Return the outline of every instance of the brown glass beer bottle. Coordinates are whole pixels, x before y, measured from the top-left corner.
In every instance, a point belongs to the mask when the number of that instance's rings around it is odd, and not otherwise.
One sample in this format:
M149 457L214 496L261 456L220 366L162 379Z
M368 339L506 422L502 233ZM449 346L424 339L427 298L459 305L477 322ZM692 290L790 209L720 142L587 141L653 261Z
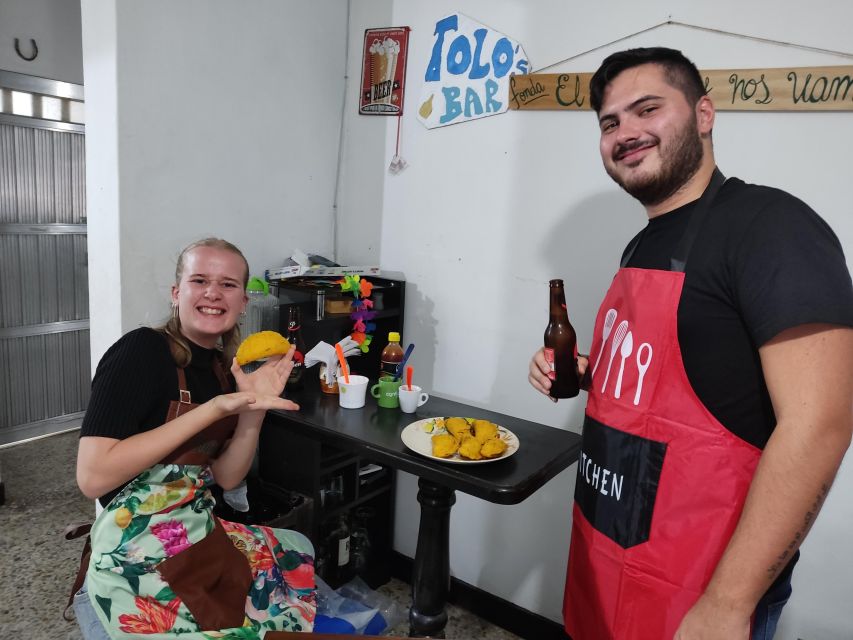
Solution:
M563 283L560 279L550 280L550 319L544 335L544 355L550 366L549 377L552 383L549 395L554 398L568 398L577 396L579 392L579 378L577 368L577 344L575 331L568 319Z

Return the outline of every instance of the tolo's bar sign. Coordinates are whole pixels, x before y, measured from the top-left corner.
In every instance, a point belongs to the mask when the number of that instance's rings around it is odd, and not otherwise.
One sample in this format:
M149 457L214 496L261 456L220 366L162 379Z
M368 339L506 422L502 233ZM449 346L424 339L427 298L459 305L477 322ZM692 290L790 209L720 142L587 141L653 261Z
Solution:
M704 70L700 72L704 78L706 88L718 110L781 111L853 111L853 66L830 66L768 69ZM563 73L559 74L532 74L510 78L508 99L510 108L519 110L589 110L589 83L592 73Z
M505 112L508 108L507 95L511 74L526 74L529 64L526 55L520 44L500 33L482 25L462 14L453 14L438 21L435 26L433 46L426 70L418 111L419 120L428 128L435 128Z

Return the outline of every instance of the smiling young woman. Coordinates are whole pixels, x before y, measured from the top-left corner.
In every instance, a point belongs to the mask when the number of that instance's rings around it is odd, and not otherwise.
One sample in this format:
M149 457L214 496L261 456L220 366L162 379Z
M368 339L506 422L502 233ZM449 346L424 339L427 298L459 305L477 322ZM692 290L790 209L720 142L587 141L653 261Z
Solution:
M78 620L96 621L82 629L86 638L123 637L137 633L179 633L190 640L211 637L202 633L240 628L239 634L266 629L311 631L316 608L315 593L303 576L313 572L313 546L298 532L225 522L214 516L211 484L230 490L242 481L252 463L266 409L296 410L299 406L280 397L292 367L293 352L272 358L251 374L242 373L234 358L240 339L237 321L246 304L247 261L237 247L220 239L205 239L183 249L177 263L170 318L161 328L138 328L124 336L104 354L93 379L91 400L82 425L77 464L77 481L84 494L98 500L103 509L91 528L91 560L86 571L86 584L73 599Z

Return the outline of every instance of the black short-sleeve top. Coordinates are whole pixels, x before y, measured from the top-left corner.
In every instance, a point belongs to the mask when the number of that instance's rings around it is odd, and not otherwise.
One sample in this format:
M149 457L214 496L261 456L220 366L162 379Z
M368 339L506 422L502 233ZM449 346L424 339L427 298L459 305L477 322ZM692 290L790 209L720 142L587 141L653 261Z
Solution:
M101 359L92 382L92 391L81 429L80 437L95 436L122 439L158 427L165 422L170 401L179 399L177 367L172 357L166 337L158 331L148 328L139 328L128 333L111 346ZM213 366L214 358L222 358L218 349L207 349L189 342L192 354L191 362L184 370L192 403L203 403L222 393L222 388ZM101 498L102 504L106 504L119 489ZM229 383L233 390L233 381L229 378Z
M853 327L853 287L840 242L825 221L803 202L781 190L749 184L732 177L721 188L694 243L686 267L684 285L678 309L678 337L686 373L699 399L726 428L759 448L763 448L777 423L761 369L758 348L786 329L809 323L827 323ZM650 220L627 267L670 270L670 259L695 208L695 202Z

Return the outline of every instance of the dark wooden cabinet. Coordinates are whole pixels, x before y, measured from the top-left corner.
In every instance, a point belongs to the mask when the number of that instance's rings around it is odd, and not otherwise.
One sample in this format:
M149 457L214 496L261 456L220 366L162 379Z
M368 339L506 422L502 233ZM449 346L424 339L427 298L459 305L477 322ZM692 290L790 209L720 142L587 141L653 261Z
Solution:
M344 580L322 562L323 554L329 555L326 540L343 515L348 519L352 544L355 548L354 530L363 526L370 544L370 551L363 571L358 573L372 588L382 584L390 578L390 554L393 542L394 470L332 444L302 426L298 429L283 411L268 415L259 446L258 475L263 482L299 492L312 499L310 534L320 566L318 573L334 588ZM304 276L273 283L280 303L281 331L285 332L289 306L299 305L302 319L302 335L306 349L310 350L320 339L332 345L352 332L354 322L345 308L354 296L341 290L336 277L312 277ZM372 295L375 327L369 352L348 359L351 371L375 380L380 371L380 355L391 331L400 332L405 343L404 327L405 280L384 272L382 276L363 276L373 284ZM306 370L299 393L319 394L319 366ZM336 407L338 402L336 394L320 398L321 405ZM350 565L356 565L356 549L352 548Z
M332 446L316 438L293 432L288 426L288 420L279 416L270 416L263 430L259 456L259 475L262 481L302 493L313 500L313 509L310 517L309 536L314 544L321 577L334 588L356 573L356 567L362 569L357 573L373 588L388 581L390 574L390 553L393 543L394 472L386 466L376 464L365 458ZM329 535L338 523L341 515L345 516L350 530L351 540L350 566L342 576L325 562L332 555L327 542ZM357 563L357 550L352 533L363 526L370 545L363 564Z

